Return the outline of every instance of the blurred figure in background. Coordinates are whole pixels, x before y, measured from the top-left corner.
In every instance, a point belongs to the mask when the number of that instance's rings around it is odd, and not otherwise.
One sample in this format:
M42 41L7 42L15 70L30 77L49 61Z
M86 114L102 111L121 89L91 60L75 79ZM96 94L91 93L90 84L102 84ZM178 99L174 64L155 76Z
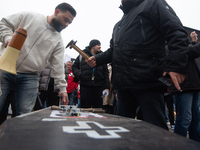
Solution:
M78 86L78 80L77 82L74 78L74 75L72 71L72 65L73 65L71 61L68 61L66 64L68 72L68 76L67 87L67 91L69 100L69 104L67 105L73 105L74 95L74 91Z
M108 94L109 92L110 84L108 74L108 69L106 64L104 65L100 65L95 67L91 67L86 63L84 58L80 55L76 58L76 59L72 67L72 70L75 76L75 79L80 81L80 90L81 104L81 108L101 108L103 107L103 103L102 92L105 90ZM89 56L95 56L98 54L102 53L100 49L101 49L101 44L99 40L94 39L90 41L89 46L86 47L83 51Z
M103 108L105 111L105 113L113 114L114 113L113 104L113 100L114 96L113 91L113 87L111 82L112 68L111 64L108 64L109 79L110 84L109 95L108 96L104 96L103 99Z

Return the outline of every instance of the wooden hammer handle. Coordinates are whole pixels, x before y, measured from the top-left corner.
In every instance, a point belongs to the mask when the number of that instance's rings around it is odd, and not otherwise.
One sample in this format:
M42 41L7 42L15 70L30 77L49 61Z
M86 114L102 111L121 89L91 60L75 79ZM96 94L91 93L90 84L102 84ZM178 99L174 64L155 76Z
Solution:
M58 107L60 106L52 105L51 108L51 110L63 110L60 108Z
M72 44L71 47L73 48L81 55L87 60L89 59L89 56L82 51L81 49L76 46L77 45Z

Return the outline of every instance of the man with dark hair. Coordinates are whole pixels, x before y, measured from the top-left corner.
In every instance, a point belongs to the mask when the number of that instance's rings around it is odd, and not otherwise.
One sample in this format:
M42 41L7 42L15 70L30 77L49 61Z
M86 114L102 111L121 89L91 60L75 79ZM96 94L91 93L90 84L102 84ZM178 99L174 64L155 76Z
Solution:
M51 75L54 79L55 83L58 87L61 93L63 100L68 103L68 96L66 90L67 84L65 79L64 68L64 47L60 32L68 26L73 20L76 15L76 12L72 6L66 3L62 3L57 6L54 12L51 16L45 16L37 13L31 12L22 12L3 18L0 22L0 40L4 45L5 48L7 47L11 39L13 33L19 26L27 30L28 35L22 48L17 59L16 66L17 75L10 74L2 71L1 80L2 95L0 97L0 111L12 86L14 86L17 111L17 115L30 112L33 108L36 100L38 84L39 84L38 77L38 73L44 70L49 61L52 69ZM5 49L1 49L3 52Z
M58 5L55 9L55 10L58 9L62 12L64 12L68 11L75 17L76 16L76 12L72 6L67 3L62 3Z
M55 9L55 11L58 10L62 13L66 13L67 10L74 18L76 16L76 12L71 5L70 5L66 3L62 3L58 5ZM71 23L68 17L61 18L57 17L53 17L51 21L52 24L55 29L59 32L64 28L62 28L63 24L62 21L69 22L69 24Z
M91 67L86 63L84 58L80 55L76 58L76 59L72 67L72 71L74 74L76 80L80 80L80 94L81 104L81 108L102 108L103 104L102 92L105 91L103 90L109 91L110 86L109 81L107 65L102 65L94 67ZM90 41L89 46L86 47L84 51L88 56L95 56L96 54L103 53L99 50L101 49L101 44L99 40L94 39Z
M126 117L134 117L135 112L134 107L138 101L142 112L143 120L166 129L168 129L165 118L164 95L164 84L157 79L168 73L179 92L181 90L180 83L182 83L185 78L185 68L187 64L188 40L187 34L180 21L171 7L167 4L165 0L121 0L122 3L121 8L124 13L124 15L120 21L114 27L109 49L100 55L92 56L87 63L92 67L112 62L112 67L113 71L112 76L112 81L114 88L118 90L118 95L117 114ZM165 46L166 40L169 47L169 56L166 61Z

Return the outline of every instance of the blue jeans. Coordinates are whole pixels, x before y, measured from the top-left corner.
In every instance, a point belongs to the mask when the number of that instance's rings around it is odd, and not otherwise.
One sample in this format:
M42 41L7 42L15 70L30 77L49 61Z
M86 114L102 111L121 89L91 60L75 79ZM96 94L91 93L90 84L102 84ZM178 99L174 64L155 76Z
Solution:
M73 105L74 93L74 91L70 92L72 93L68 93L69 104L67 105Z
M1 111L7 96L12 87L14 88L15 92L16 111L17 115L23 114L26 113L31 112L35 104L36 99L38 91L37 93L37 91L39 83L39 79L38 74L34 73L19 73L16 75L4 72L2 72L1 81L1 86L2 94L0 97L0 111Z
M189 129L189 138L200 142L200 117L199 106L200 92L189 92L187 93L183 93L175 95L174 96L176 111L176 120L174 132L178 134L186 137L187 136L187 132Z
M81 100L82 99L78 98L78 108L82 107L81 106Z

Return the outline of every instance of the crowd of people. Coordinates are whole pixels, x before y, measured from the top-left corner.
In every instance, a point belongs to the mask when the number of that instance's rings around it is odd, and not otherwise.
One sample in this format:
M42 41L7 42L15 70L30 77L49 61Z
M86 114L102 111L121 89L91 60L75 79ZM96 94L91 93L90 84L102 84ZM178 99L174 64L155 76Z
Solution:
M78 104L78 107L85 108L103 108L106 112L126 117L141 119L147 122L168 130L166 115L168 116L171 126L174 127L174 133L184 136L189 132L189 138L200 142L200 114L199 110L200 92L200 77L199 66L195 59L200 56L200 43L197 43L198 36L194 31L190 35L193 41L190 45L189 43L188 36L180 20L172 9L165 1L155 0L121 0L121 5L120 7L124 14L121 20L114 26L109 48L104 52L101 51L101 42L96 39L92 39L83 51L91 58L87 60L79 54L74 63L70 62L64 63L64 48L60 32L71 23L76 15L76 11L70 4L64 3L59 4L55 9L53 15L47 17L36 13L28 12L23 12L3 18L0 22L0 41L4 46L3 52L8 45L13 33L18 27L22 27L26 29L29 34L18 56L16 65L17 75L1 71L1 87L2 93L0 97L0 113L4 115L4 121L9 102L15 100L14 112L19 115L48 106L61 104L66 105ZM10 93L14 94L11 101L8 97ZM169 115L166 112L166 107L165 102L167 103ZM176 119L173 115L175 103ZM170 82L171 86L165 84Z

